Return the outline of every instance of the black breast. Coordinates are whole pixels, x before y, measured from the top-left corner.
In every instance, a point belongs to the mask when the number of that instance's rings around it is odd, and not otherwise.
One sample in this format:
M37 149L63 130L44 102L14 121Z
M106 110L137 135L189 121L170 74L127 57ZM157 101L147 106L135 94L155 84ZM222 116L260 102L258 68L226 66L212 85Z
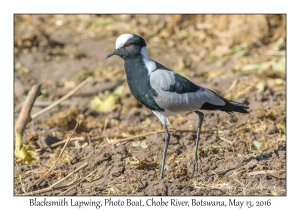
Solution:
M150 79L148 75L148 71L142 60L142 56L138 56L137 58L131 59L126 59L125 62L125 70L129 87L131 91L131 92L138 101L150 109L156 111L165 111L161 107L160 108L154 99L156 96L157 98L157 92L151 87L150 83Z

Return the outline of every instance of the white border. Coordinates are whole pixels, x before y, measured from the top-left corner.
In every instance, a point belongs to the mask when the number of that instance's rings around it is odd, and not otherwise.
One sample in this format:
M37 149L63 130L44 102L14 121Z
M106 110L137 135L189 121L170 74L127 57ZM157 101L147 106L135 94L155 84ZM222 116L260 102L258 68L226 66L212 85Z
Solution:
M147 1L94 1L84 0L80 5L75 2L57 0L47 1L36 1L28 0L26 1L17 0L8 2L2 1L0 4L1 16L0 21L1 31L0 33L1 71L0 89L2 98L1 115L1 159L1 172L0 209L20 208L25 209L30 208L29 203L29 197L13 197L13 148L12 144L13 140L13 35L13 13L128 13L225 13L287 13L287 80L287 117L288 121L287 126L287 151L288 164L287 197L271 197L272 201L272 209L280 207L290 207L298 205L299 182L297 178L299 175L299 163L298 159L300 138L297 129L299 130L299 104L298 99L300 94L299 89L300 72L299 55L300 48L299 41L299 22L300 18L296 1L261 1L256 0L248 1L242 1L238 0L228 1L221 0L215 1L191 1L187 0L174 2L157 0ZM267 200L269 197L202 197L207 200L224 200L228 201L229 198L235 198L239 200ZM76 200L88 200L90 197L75 197ZM174 197L178 199L188 199L188 197ZM118 209L121 207L112 207L109 209ZM166 200L172 197L165 197ZM129 197L119 197L125 199Z

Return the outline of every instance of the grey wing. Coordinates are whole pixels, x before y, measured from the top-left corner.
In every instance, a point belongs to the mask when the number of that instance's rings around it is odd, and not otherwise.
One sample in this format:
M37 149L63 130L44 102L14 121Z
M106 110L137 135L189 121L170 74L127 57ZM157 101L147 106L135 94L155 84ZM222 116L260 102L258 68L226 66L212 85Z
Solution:
M187 79L180 75L170 70L158 69L150 73L150 83L153 89L157 92L157 97L154 99L159 106L168 111L173 112L195 111L201 108L203 104L207 103L219 106L225 105L225 101L212 91L196 85Z

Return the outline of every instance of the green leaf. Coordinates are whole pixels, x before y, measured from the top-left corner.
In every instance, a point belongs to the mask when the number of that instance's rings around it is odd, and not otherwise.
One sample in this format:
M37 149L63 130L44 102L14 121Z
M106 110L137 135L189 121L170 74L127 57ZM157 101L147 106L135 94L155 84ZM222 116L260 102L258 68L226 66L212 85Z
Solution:
M143 122L142 120L142 125L144 125L148 126L153 122L149 119L151 118L146 118Z
M116 23L114 22L116 21L112 18L110 17L105 18L107 17L99 17L94 20L89 28L89 30L93 30L97 28L112 24Z
M82 82L88 78L89 77L94 75L93 72L89 71L90 70L86 70L81 72L77 75L77 81L81 83Z
M122 96L123 91L125 87L123 85L119 85L121 86L116 87L114 91L113 92L114 94L118 96Z
M265 82L261 81L257 83L256 87L259 92L263 92L266 88L266 86Z
M97 112L101 113L105 113L110 111L116 103L117 101L117 97L113 95L109 95L108 97L103 100L101 100L98 96L94 97L90 103L92 109Z
M143 141L143 143L142 141L140 145L142 149L143 147L145 149L149 147L146 143L146 141Z
M36 149L36 148L29 146L27 149L27 151L35 151Z
M286 62L285 57L282 57L282 58L278 60L279 61L273 63L272 67L273 71L278 72L282 72L284 73L286 69Z
M35 160L27 151L25 147L23 145L22 135L21 134L17 132L16 134L15 149L14 153L17 158L22 159L26 161L30 162L34 160Z
M135 157L128 157L124 159L126 165L130 164L131 165L136 165L140 163L139 159L138 159Z
M169 170L170 168L168 164L166 163L165 162L164 170Z
M276 51L280 51L284 45L285 42L284 37L283 39L282 37L278 39L274 47L275 52Z
M286 128L283 124L277 123L276 126L279 131L279 133L284 134L286 133Z
M182 30L177 33L178 38L182 40L188 38L189 35L187 31L186 30Z
M261 143L257 141L253 141L254 146L258 149L260 149L262 145Z
M141 145L141 142L139 141L136 141L132 142L132 145L133 147L137 147Z
M284 84L284 80L280 78L276 78L275 80L275 84L278 85L283 85Z
M258 70L262 67L261 66L260 64L248 64L244 66L243 66L241 70L244 71L249 71L247 72L252 71L260 71Z
M15 68L16 70L20 70L22 68L22 64L20 62L16 62L15 64Z
M248 51L248 45L247 43L243 43L240 45L238 45L234 47L230 50L231 54L233 54L238 57L241 57L245 55Z

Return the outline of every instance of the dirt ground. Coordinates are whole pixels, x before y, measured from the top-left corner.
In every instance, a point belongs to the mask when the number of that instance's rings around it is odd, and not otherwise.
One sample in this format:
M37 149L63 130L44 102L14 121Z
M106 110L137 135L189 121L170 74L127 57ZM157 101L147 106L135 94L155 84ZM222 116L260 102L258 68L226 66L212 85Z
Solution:
M15 59L14 78L14 94L15 122L18 117L23 103L29 91L34 84L42 83L41 93L32 110L32 115L65 95L88 77L93 77L84 87L58 106L35 118L27 124L23 138L26 146L35 160L28 162L14 158L14 195L21 195L286 195L286 61L285 57L286 41L286 15L15 15L14 55ZM198 85L209 88L229 99L248 104L250 108L249 114L235 113L231 115L218 111L203 111L205 115L200 141L198 167L195 174L191 177L192 162L198 119L196 114L188 113L170 117L169 124L171 135L167 156L164 179L158 183L164 143L164 135L162 126L157 117L149 110L137 102L128 89L122 60L116 56L106 60L105 56L114 49L116 37L124 33L135 33L145 38L151 58L185 76ZM81 122L59 160L54 163L75 126L79 115ZM50 171L37 185L31 186L50 169Z

